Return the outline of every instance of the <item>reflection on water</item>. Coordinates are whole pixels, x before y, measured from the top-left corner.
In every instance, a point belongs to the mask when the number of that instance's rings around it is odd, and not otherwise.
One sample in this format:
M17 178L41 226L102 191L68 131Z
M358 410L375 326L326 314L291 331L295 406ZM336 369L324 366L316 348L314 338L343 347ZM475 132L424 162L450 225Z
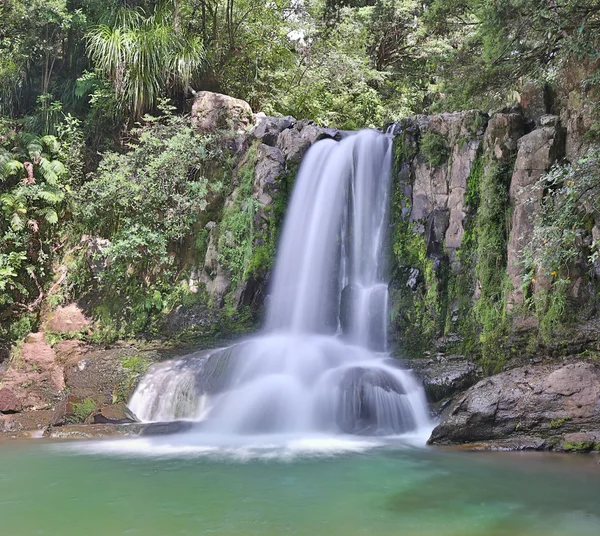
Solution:
M418 448L391 442L321 437L298 439L271 438L271 445L257 440L253 448L240 445L218 446L216 442L186 453L166 450L171 437L158 441L158 457L150 453L155 445L149 440L144 457L139 444L126 441L79 443L47 443L3 444L0 459L0 503L1 535L20 536L39 534L52 536L181 535L216 535L273 536L281 534L343 536L368 535L451 536L599 536L600 527L600 467L593 456L557 456L526 454L469 453Z

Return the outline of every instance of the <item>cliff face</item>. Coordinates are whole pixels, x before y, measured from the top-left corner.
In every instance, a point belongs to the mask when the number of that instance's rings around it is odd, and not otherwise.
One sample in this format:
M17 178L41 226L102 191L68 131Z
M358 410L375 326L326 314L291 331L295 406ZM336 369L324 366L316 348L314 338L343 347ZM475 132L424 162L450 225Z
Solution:
M542 88L529 87L522 97L523 104L489 116L476 111L407 118L389 128L395 133L395 184L392 229L392 335L398 353L416 357L435 354L461 354L480 361L488 372L500 370L513 357L523 357L535 354L576 354L588 349L597 350L598 333L584 328L595 320L599 280L585 255L585 246L598 231L598 217L583 231L579 258L569 268L563 309L559 316L549 305L556 291L555 279L534 268L525 269L528 252L535 230L535 216L539 214L550 192L540 185L540 178L557 163L565 163L565 156L574 161L587 150L582 131L582 112L568 108L551 115L551 107Z

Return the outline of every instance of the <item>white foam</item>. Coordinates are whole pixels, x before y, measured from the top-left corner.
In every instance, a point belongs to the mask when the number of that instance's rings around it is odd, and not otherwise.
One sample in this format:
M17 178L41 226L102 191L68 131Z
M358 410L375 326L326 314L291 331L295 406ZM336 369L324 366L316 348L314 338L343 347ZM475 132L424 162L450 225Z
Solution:
M75 453L84 454L116 456L155 457L206 457L246 461L258 459L288 461L300 458L327 457L337 456L349 453L360 453L389 444L389 438L366 438L343 435L317 435L305 436L271 435L250 436L234 435L227 436L188 433L172 436L78 442L60 446ZM406 444L411 444L410 437Z

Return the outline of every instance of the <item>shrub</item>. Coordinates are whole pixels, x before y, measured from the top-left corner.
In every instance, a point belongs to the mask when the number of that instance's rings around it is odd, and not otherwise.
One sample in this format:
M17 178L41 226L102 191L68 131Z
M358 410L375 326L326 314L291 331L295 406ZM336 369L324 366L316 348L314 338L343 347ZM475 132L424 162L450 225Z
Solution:
M420 144L421 151L426 160L430 165L439 166L445 162L446 162L449 156L449 150L447 142L443 136L437 133L430 131L428 131L421 137Z

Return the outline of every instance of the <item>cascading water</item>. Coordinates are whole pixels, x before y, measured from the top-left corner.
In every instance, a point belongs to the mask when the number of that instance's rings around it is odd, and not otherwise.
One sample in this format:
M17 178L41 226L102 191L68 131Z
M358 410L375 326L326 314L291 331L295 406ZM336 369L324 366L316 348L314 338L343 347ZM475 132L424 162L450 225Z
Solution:
M423 390L410 374L398 368L386 354L387 292L385 256L387 234L392 138L378 132L367 130L347 137L340 142L325 140L318 142L309 150L300 168L279 247L265 329L260 335L228 348L192 355L153 367L140 384L129 405L142 421L189 419L200 422L202 432L233 434L312 433L316 432L385 435L412 432L429 424Z

